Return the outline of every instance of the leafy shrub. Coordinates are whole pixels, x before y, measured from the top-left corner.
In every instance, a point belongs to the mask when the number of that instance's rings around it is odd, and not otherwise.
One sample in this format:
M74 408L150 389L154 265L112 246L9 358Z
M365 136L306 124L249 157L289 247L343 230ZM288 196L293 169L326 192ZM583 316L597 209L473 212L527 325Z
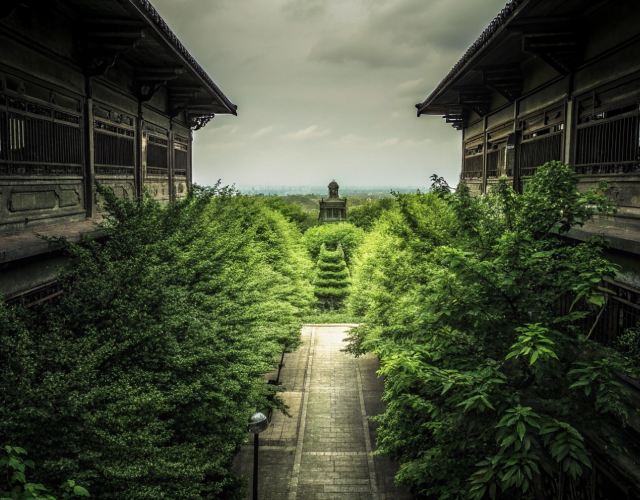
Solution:
M348 269L345 260L341 245L338 243L336 250L328 250L323 244L321 248L316 268L316 276L313 282L314 286L314 292L320 309L325 310L336 310L340 308L349 293L350 282Z
M335 249L339 244L342 248L347 265L350 266L352 257L356 249L363 239L365 234L363 230L349 223L344 222L338 223L325 224L308 229L304 234L303 241L313 260L319 259L321 249L323 245L328 249Z
M20 447L5 445L0 451L0 498L15 500L56 500L56 497L51 494L49 489L42 484L27 481L27 469L34 469L34 462L26 458L27 451ZM66 480L60 488L62 499L90 497L89 491L74 480Z
M591 341L581 324L605 306L601 278L615 274L615 267L605 259L599 241L570 244L561 236L573 226L581 224L598 211L608 211L608 204L601 192L578 193L572 169L555 161L539 168L520 196L503 182L486 196L471 197L463 184L452 194L444 185L428 194L398 195L396 209L382 216L356 255L350 311L365 315L364 324L351 332L351 350L356 354L372 350L379 356L385 383L386 410L378 419L378 448L402 462L396 479L411 486L417 496L429 498L528 498L542 495L541 483L551 481L559 488L587 474L593 465L581 430L602 428L612 417L625 420L629 404L615 374L629 368L619 356ZM576 298L570 310L561 315L556 304L568 295ZM614 429L611 446L624 444Z
M263 196L265 197L260 197L268 207L281 213L289 221L294 223L300 231L304 232L311 227L316 226L318 222L316 214L304 210L299 204L293 203L282 197L278 196Z
M376 200L367 200L364 204L354 207L349 210L348 218L350 223L367 231L371 230L379 218L387 211L393 209L395 201L395 198L384 198Z
M640 327L627 329L616 341L615 347L624 355L635 362L640 365Z
M62 278L63 293L58 303L28 312L0 304L0 358L11 360L0 365L0 389L5 403L0 407L0 436L25 445L40 464L33 475L42 484L58 484L72 476L100 499L219 498L232 493L239 486L230 472L231 461L246 434L246 419L255 409L280 404L262 376L276 365L282 350L296 347L301 321L314 299L309 279L312 267L296 228L262 202L219 187L211 189L198 188L190 199L165 209L148 200L134 204L106 194L112 214L106 223L107 241L66 246L74 261Z

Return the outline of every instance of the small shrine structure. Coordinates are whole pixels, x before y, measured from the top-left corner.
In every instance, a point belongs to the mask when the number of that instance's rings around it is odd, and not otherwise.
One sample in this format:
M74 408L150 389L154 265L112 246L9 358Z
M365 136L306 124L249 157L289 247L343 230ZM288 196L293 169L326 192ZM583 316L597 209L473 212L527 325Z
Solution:
M333 179L328 186L329 196L327 199L322 198L319 203L320 207L319 216L320 223L326 223L346 221L347 217L347 199L339 197L339 184Z

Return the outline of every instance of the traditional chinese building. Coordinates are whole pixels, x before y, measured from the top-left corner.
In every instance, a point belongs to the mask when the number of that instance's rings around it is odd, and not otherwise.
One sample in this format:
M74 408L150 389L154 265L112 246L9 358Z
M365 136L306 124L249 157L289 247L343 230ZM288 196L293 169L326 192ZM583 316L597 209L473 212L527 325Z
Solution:
M339 184L333 179L328 186L329 197L326 199L322 198L318 205L320 205L319 218L320 222L325 223L346 221L347 217L347 199L339 197Z
M217 114L236 114L236 108L189 53L148 0L59 1L5 0L0 7L0 296L10 299L21 296L29 302L55 294L55 276L63 259L38 234L76 238L96 235L95 221L101 216L95 184L107 186L123 197L140 197L145 190L164 203L185 196L192 183L192 131L202 127Z
M580 189L587 190L606 180L610 197L618 208L615 215L600 218L571 233L572 238L585 239L595 234L604 235L610 246L609 256L623 267L616 280L605 284L613 293L593 335L606 345L628 328L640 325L640 3L636 0L511 0L426 99L416 105L419 115L439 115L449 124L462 132L462 161L460 178L476 193L484 193L504 175L519 191L539 165L551 160L562 160L575 168ZM613 481L608 498L636 498L640 485L639 455L632 456L608 452L606 443L592 435L591 443L597 451L599 470ZM636 419L629 425L630 443L638 443L640 420ZM624 380L639 395L640 383Z

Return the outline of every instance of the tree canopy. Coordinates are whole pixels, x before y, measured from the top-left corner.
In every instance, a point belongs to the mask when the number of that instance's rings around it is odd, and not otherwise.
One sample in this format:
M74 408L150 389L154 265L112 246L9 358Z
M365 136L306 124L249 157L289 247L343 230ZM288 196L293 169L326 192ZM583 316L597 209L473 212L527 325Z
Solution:
M375 200L370 200L360 205L350 208L348 218L350 223L367 231L371 230L376 222L386 211L391 210L394 206L395 202L395 198L383 198Z

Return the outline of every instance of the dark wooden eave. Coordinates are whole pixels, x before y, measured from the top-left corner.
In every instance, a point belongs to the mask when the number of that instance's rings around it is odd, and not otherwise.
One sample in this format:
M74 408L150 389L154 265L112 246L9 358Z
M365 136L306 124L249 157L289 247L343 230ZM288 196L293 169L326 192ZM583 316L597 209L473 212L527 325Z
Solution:
M215 114L237 114L237 108L215 83L184 46L148 0L103 0L99 2L87 2L83 0L63 0L67 11L77 18L79 55L88 76L104 74L120 60L126 61L135 71L133 91L142 102L149 100L160 87L167 87L170 107L174 115L180 112L188 113L191 104L206 105L209 119Z
M510 0L480 36L427 98L416 105L418 115L461 115L457 110L461 105L467 113L472 111L481 116L485 115L490 109L491 93L495 92L511 103L522 94L523 80L520 65L525 58L533 56L539 58L560 74L568 74L579 62L582 55L583 41L579 28L586 0L567 0L560 2L553 0ZM454 127L460 124L458 120L453 120Z
M180 41L157 11L148 0L128 0L132 7L148 22L154 30L156 35L161 38L166 45L168 49L173 50L177 57L182 60L186 67L204 86L217 103L222 105L227 109L222 111L217 110L217 114L237 114L237 106L228 99L203 68L198 63Z
M460 76L466 72L477 59L480 54L504 31L509 22L515 15L519 11L531 0L511 0L489 24L485 29L480 36L470 47L439 84L423 102L416 104L419 116L423 114L441 114L441 110L446 103L438 103L438 98L454 84L459 80Z

